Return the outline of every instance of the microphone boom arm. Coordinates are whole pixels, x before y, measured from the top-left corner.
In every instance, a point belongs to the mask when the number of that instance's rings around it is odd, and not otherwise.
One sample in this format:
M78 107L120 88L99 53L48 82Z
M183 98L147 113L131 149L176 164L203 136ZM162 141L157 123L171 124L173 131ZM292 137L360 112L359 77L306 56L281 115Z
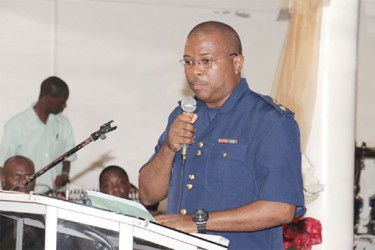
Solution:
M32 175L28 178L22 183L21 182L21 186L26 186L40 176L61 162L65 160L76 152L84 147L88 144L100 138L103 140L107 137L106 136L105 134L117 129L117 126L111 127L111 123L114 121L112 120L102 125L101 125L99 130L91 134L89 138L86 139L82 142L53 161ZM10 190L12 191L16 191L21 187L17 185Z

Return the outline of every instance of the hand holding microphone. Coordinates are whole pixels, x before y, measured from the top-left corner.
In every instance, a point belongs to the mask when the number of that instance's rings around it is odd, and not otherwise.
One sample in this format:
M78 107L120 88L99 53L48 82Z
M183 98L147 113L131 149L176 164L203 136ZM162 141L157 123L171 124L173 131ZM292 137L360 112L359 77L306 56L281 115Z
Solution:
M194 98L190 96L183 98L181 102L181 107L183 111L183 114L192 118L194 114L194 112L196 108L196 102ZM188 144L183 144L181 145L182 165L184 165L187 158L187 150L189 146Z

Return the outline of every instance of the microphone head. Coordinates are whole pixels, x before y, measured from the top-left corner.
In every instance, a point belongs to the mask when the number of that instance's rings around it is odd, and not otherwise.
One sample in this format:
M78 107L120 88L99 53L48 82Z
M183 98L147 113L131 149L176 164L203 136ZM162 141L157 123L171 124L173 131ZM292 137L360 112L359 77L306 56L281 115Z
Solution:
M185 97L184 97L181 102L181 107L184 112L189 113L193 113L195 111L196 107L196 101L193 97L189 96Z

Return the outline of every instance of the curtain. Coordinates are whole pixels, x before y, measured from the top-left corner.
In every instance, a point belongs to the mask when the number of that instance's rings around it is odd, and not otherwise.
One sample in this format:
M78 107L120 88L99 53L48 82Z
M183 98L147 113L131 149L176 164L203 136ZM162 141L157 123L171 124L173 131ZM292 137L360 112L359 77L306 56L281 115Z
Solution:
M292 0L288 1L282 0L282 8L288 8L290 16L290 22L286 38L272 88L271 95L274 99L294 112L296 121L298 122L301 134L301 150L304 154L306 147L311 127L315 102L317 81L319 56L320 31L322 11L324 0Z

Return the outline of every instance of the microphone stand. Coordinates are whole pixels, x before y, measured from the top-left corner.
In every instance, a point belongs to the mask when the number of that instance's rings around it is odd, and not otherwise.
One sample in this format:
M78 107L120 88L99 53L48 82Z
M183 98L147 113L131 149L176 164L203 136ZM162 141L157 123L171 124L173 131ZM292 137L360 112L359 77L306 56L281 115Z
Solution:
M100 138L103 140L107 137L106 136L105 134L114 130L118 127L117 126L111 127L111 125L110 124L114 121L112 120L102 125L99 130L91 134L90 137L85 140L76 146L59 157L38 171L25 180L21 185L22 187L26 186L40 176L58 164L63 161L76 152L84 147L88 144ZM20 189L20 185L18 185L14 187L9 191L16 191Z

